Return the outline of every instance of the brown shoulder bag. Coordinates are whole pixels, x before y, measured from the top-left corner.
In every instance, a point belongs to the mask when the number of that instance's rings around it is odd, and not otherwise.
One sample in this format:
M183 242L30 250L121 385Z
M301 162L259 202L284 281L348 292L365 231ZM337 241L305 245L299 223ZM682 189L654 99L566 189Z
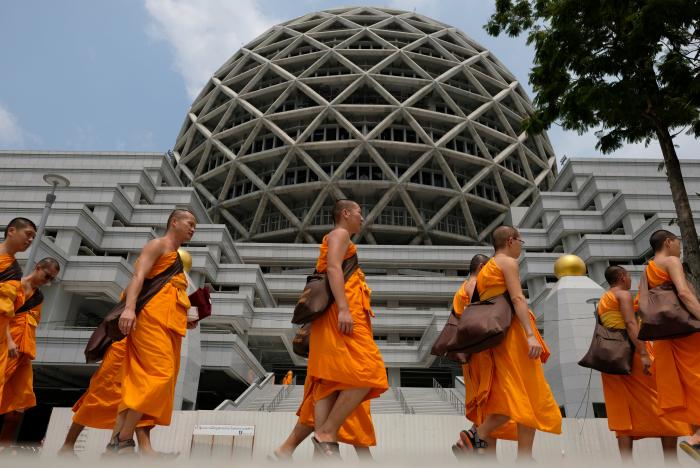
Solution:
M313 275L308 275L306 284L296 305L293 314L292 323L299 325L308 323L318 318L333 304L334 300L326 272L322 272L314 271ZM350 277L359 266L357 254L343 261L342 266L345 282Z
M435 356L442 357L456 362L463 363L468 362L470 354L468 353L448 351L447 346L454 338L456 336L459 319L456 315L453 308L449 317L442 331L438 336L431 349L431 354Z
M502 342L511 324L514 308L509 295L506 291L504 294L485 300L472 301L465 309L458 323L457 331L447 346L448 351L472 354L494 347ZM474 298L478 300L478 288L475 288Z
M700 330L700 320L696 319L686 308L680 299L673 283L669 281L649 290L646 268L640 280L639 293L639 313L642 320L638 338L645 341L661 340L685 337ZM688 283L691 290L696 293L692 283Z
M294 353L301 357L308 358L309 354L310 345L311 323L310 322L303 325L297 329L295 336L292 343Z
M587 353L578 363L579 366L596 370L602 373L620 375L629 375L632 371L632 364L635 348L628 335L627 331L622 329L614 329L606 327L602 324L599 314L595 311L596 324L591 344Z

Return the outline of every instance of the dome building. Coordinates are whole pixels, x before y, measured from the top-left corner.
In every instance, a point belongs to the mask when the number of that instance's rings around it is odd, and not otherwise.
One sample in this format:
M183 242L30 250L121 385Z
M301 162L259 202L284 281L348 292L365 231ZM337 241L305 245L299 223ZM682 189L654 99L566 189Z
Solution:
M551 188L555 175L554 154L546 135L528 136L520 126L532 107L519 82L492 54L457 29L412 12L365 7L337 9L312 13L275 26L239 50L215 73L189 109L174 149L180 181L197 189L213 221L226 224L235 240L255 242L318 243L332 225L331 209L334 199L350 198L361 203L366 222L356 241L369 244L483 244L492 230L503 222L510 207L529 206L539 191Z

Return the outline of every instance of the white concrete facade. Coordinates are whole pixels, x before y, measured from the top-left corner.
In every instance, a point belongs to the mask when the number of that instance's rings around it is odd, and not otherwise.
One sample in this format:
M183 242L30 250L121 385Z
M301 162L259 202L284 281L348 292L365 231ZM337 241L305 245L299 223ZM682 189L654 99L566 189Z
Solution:
M44 388L84 388L94 366L85 366L82 351L90 332L127 284L136 255L145 242L161 232L169 212L177 206L193 210L200 224L188 248L193 258L192 281L213 283L213 314L197 332L190 334L183 347L183 370L178 388L179 407L193 408L197 393L208 386L199 382L200 370L243 387L276 369L306 365L291 352L291 309L317 256L317 245L245 243L234 242L225 225L212 224L194 189L182 186L168 157L158 153L64 153L0 151L0 227L17 215L39 220L47 187L40 178L47 172L57 172L71 179L71 187L59 190L38 255L56 257L62 267L60 282L48 289L42 324L38 330L37 381ZM528 250L521 259L521 275L533 308L554 355L546 367L548 378L568 416L578 407L588 374L575 366L592 334L591 306L584 301L600 294L604 269L610 262L626 265L636 279L649 252L648 237L655 229L668 227L675 214L665 175L657 169L657 160L571 159L563 166L551 191L538 194L530 208L510 210L509 218L517 220ZM447 317L453 293L461 283L470 258L477 253L491 253L488 246L359 245L359 256L373 294L375 335L395 385L401 385L401 371L451 368L454 376L459 368L429 355L430 346ZM578 254L587 263L592 281L576 285L577 293L557 294L573 278L554 284L553 263L563 252ZM688 160L682 166L692 208L700 210L700 161ZM602 403L594 375L590 403Z

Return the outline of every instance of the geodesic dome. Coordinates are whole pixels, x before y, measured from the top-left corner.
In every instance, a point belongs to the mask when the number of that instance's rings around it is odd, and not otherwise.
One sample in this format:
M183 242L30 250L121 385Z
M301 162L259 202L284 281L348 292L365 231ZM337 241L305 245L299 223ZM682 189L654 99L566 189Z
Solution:
M531 112L531 104L515 77L490 53L459 30L413 12L361 7L315 12L275 26L236 52L214 75L191 106L173 150L182 182L196 187L215 222L225 222L236 240L266 242L319 242L332 225L331 209L334 199L351 198L362 205L366 223L355 241L384 244L480 244L503 221L509 206L527 206L538 189L547 190L554 179L554 153L545 134L529 137L521 128L522 119Z

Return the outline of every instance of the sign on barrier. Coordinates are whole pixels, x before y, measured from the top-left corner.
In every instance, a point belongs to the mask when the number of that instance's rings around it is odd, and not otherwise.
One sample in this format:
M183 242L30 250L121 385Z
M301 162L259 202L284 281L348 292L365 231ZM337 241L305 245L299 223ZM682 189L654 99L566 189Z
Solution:
M196 425L193 430L192 437L190 456L192 458L237 459L250 459L252 455L254 442L255 426L223 425Z

